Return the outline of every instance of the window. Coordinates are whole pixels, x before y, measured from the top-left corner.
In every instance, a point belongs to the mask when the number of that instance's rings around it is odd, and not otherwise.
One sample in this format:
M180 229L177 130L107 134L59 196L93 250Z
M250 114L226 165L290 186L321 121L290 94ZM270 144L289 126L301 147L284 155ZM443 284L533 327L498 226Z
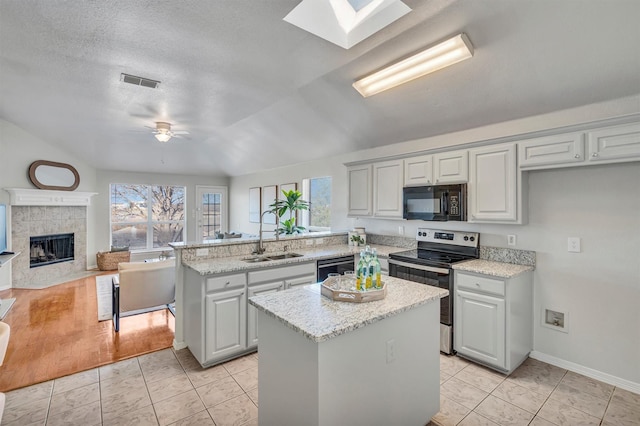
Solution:
M129 246L130 250L167 247L169 242L182 242L185 226L185 186L175 186L122 184L110 184L111 242L112 246Z
M304 225L310 232L319 231L329 231L331 224L331 193L332 177L320 177L318 178L303 179L303 198L309 201L310 205L308 213L303 211L302 221Z

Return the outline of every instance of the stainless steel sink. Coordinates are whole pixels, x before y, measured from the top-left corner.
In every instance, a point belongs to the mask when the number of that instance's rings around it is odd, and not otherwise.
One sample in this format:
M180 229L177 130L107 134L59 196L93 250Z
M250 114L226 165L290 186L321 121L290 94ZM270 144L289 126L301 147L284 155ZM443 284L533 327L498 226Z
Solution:
M285 254L271 255L267 255L255 256L242 259L245 262L250 263L254 263L270 261L287 259L292 258L301 257L304 255L297 253L283 253Z

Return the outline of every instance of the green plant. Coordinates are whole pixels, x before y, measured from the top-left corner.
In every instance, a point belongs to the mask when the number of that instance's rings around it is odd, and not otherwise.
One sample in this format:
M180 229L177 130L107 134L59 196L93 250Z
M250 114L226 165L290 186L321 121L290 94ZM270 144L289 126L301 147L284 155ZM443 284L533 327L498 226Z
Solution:
M355 234L351 236L351 241L355 243L356 244L364 244L364 239L359 235Z
M283 220L280 221L280 226L275 230L279 234L294 234L301 233L307 229L305 227L296 225L296 212L302 210L309 210L309 203L302 199L302 192L295 190L285 191L283 190L284 199L276 199L270 206L270 212L276 214L280 219L289 211L289 219Z

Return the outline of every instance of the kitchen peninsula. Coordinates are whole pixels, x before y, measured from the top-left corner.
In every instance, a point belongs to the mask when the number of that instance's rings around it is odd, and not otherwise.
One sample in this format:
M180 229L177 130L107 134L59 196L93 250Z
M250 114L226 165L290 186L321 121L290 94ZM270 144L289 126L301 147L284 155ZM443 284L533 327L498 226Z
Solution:
M251 297L248 302L258 309L258 325L260 330L259 391L260 396L259 415L261 425L286 425L290 424L319 425L353 424L384 425L394 424L425 425L439 409L439 299L447 295L447 290L385 276L388 292L385 299L367 303L335 302L322 296L318 283L285 291Z

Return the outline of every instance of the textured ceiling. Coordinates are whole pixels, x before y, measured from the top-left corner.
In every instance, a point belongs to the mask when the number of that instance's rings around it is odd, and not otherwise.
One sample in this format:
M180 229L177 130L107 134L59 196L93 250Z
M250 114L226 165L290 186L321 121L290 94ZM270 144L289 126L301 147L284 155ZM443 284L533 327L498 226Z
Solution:
M100 168L112 170L215 175L238 175L292 163L414 139L640 93L640 1L550 0L525 1L503 0L403 0L413 11L347 51L281 20L298 4L298 0L118 1L0 0L0 117ZM350 86L355 79L422 48L460 32L467 33L475 49L474 58L392 90L364 99ZM160 144L146 127L157 121L170 121L176 130L189 130L189 137ZM159 89L132 86L119 81L122 72L162 81Z

